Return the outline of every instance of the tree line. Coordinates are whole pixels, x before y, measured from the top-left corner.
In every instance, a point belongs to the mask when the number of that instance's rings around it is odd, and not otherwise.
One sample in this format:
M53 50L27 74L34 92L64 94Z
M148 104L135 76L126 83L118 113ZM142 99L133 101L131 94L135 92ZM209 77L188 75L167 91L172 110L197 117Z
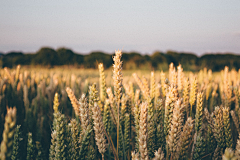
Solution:
M167 70L170 63L173 62L176 67L180 63L185 71L197 71L206 67L214 71L218 71L223 70L225 66L229 66L230 69L240 69L240 55L229 53L220 54L220 53L209 54L205 54L199 57L192 53L187 53L171 51L163 52L157 51L150 55L143 55L137 52L123 53L122 57L123 63L123 69L132 70L138 69L155 70ZM18 64L22 65L37 66L52 67L56 66L69 65L74 66L80 68L97 68L98 63L103 63L105 69L111 68L113 63L112 58L114 53L110 54L105 53L100 51L92 52L86 55L74 53L72 50L65 48L60 48L55 50L51 48L43 47L35 53L29 54L24 53L20 52L10 52L6 54L0 54L0 67L7 67L11 68L17 66Z

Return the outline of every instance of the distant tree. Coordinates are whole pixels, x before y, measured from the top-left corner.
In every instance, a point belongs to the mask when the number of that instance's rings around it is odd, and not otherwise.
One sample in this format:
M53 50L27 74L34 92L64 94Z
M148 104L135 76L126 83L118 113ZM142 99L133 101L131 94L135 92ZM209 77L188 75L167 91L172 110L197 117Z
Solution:
M106 54L102 52L93 52L88 55L85 55L84 58L84 66L88 68L96 68L98 67L98 63L103 63L104 67L105 68L109 68L112 64L113 63L112 59L112 55Z
M21 64L19 63L19 59L20 59L24 57L24 54L21 52L11 52L7 53L8 54L2 56L2 60L3 62L2 67L14 67L18 64Z
M35 58L33 59L33 63L39 65L46 65L44 66L48 65L50 66L59 65L59 58L57 52L53 49L45 47L43 48L41 48L36 54Z
M74 54L73 59L73 64L75 64L82 65L84 62L84 56L80 54Z
M0 56L0 68L4 67L3 66L2 56L1 58Z
M59 58L59 64L62 65L79 65L83 63L84 61L84 57L83 55L74 53L72 50L65 48L60 48L56 50Z
M159 65L163 64L164 63L168 63L166 58L164 54L165 53L159 52L154 52L151 56L151 60L152 66L154 69L158 69Z
M140 65L141 65L145 63L146 61L143 56L135 56L134 55L133 60L136 64L136 65L139 69Z
M198 59L199 59L195 54L189 53L180 53L179 56L178 61L182 66L185 71L194 71L198 70Z
M156 51L151 55L143 55L137 52L123 53L122 57L123 65L123 69L152 69L156 70L158 69L167 71L169 63L173 62L176 68L180 63L185 71L197 71L205 67L214 71L218 71L223 70L225 66L229 66L229 69L233 69L237 70L240 69L240 55L230 53L220 54L219 53L213 54L206 54L200 57L199 57L192 53L177 52L173 51L168 51L164 53ZM24 65L41 65L45 66L66 65L77 65L81 67L88 68L97 68L99 63L103 63L105 69L106 69L112 66L113 60L112 61L113 54L108 54L101 52L93 52L87 55L76 54L72 50L65 48L60 48L55 51L53 48L43 47L38 51L34 54L25 54L21 52L10 52L6 54L0 53L0 67L8 67L10 68L15 67L19 64Z
M129 53L123 52L122 57L122 61L126 62L131 60L135 57L141 57L143 56L139 53L135 52L131 52Z
M74 52L72 50L64 48L60 48L55 51L57 52L59 59L59 65L65 65L63 64L69 65L75 63L73 62L74 60Z
M175 67L176 66L179 64L178 58L179 60L179 54L177 52L173 51L167 51L166 54L165 53L168 63L168 64L173 63Z
M237 70L240 68L240 56L228 53L224 54L206 54L201 57L200 57L198 66L199 64L200 68L208 67L206 68L211 69L214 71L219 71L223 69L224 69L225 66L229 66L230 69L234 69L233 68Z

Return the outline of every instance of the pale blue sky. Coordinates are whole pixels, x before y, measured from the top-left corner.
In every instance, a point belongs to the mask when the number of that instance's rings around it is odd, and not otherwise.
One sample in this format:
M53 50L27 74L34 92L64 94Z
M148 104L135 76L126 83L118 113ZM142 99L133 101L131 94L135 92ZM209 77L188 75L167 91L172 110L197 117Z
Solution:
M87 53L98 50L111 53L116 49L122 49L127 52L132 51L136 51L145 54L151 54L155 51L165 51L169 50L193 52L199 55L208 52L228 52L240 53L240 0L180 0L176 1L166 0L122 0L120 1L108 0L27 0L0 0L0 52L18 51L29 52L35 52L45 45L56 49L60 47L67 47L78 53Z

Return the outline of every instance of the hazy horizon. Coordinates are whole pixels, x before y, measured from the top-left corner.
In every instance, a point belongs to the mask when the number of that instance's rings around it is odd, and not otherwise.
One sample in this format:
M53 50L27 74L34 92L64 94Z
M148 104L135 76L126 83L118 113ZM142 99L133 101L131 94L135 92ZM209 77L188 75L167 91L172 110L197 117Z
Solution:
M240 55L240 52L236 53L237 52L228 52L230 51L224 52L207 52L200 54L195 53L193 52L187 51L183 51L171 50L171 49L164 51L160 50L156 50L152 52L149 52L143 53L139 51L134 50L128 51L120 49L118 50L122 50L123 53L138 53L142 55L151 55L156 52L168 53L166 52L170 51L179 53L194 54L199 57L200 57L207 54L231 54ZM115 52L115 50L109 52L107 51L98 50L94 50L87 52L76 51L70 48L63 46L59 46L61 47L54 48L50 46L43 46L41 47L35 51L27 52L25 52L21 50L10 50L6 52L2 52L0 49L0 53L6 54L14 52L20 52L24 54L35 54L42 48L51 48L55 50L62 48L68 49L72 50L75 54L87 55L93 52L101 52L107 54L114 54Z
M160 51L165 52L169 50L192 53L198 55L202 55L208 53L223 53L228 52L240 54L240 1L236 0L226 1L222 0L202 1L193 0L181 1L146 1L142 0L124 1L117 1L101 0L97 1L87 0L79 1L75 0L71 1L58 0L46 1L48 0L36 1L25 0L19 1L0 1L0 7L1 11L0 18L0 52L7 53L11 51L20 51L26 53L35 53L42 47L46 46L55 49L62 47L68 48L77 53L86 54L95 51L100 51L108 53L112 53L118 49L123 49L124 52L130 52L134 51L143 54L151 54L155 51Z

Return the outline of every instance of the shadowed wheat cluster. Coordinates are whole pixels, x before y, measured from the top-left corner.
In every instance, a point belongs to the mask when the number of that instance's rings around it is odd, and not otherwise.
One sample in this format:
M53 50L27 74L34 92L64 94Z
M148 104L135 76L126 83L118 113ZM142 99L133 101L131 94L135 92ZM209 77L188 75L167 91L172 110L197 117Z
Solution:
M128 159L138 160L142 159L167 160L190 159L196 160L201 159L222 159L227 160L240 159L240 142L239 138L240 128L239 124L240 118L239 102L240 98L240 71L231 70L227 67L219 73L213 73L205 68L196 73L184 72L180 64L175 68L174 64L170 63L168 72L152 71L149 75L137 71L130 74L122 69L122 52L118 50L113 58L113 72L104 70L104 64L99 64L99 74L91 70L91 74L75 69L70 70L58 69L34 69L21 71L18 65L15 71L5 68L0 71L0 111L1 115L0 128L2 140L0 156L2 160L9 159L15 160L20 159L58 160L71 159ZM123 76L125 71L127 75Z

